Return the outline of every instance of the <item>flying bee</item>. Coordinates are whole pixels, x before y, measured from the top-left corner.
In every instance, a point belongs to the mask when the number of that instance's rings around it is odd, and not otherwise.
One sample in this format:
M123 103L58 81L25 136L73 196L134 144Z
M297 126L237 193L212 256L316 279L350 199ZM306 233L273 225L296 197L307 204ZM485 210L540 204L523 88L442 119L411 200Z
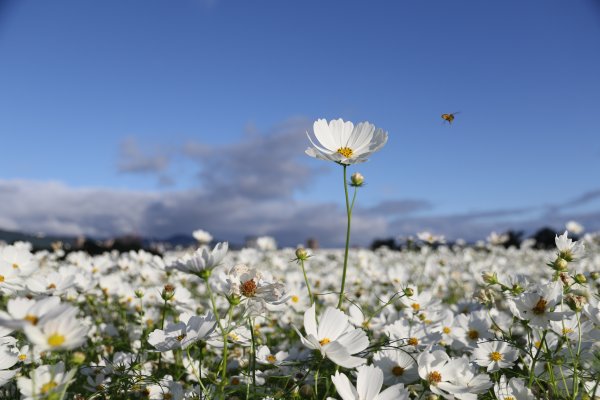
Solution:
M459 113L460 112L453 112L455 113L442 114L441 117L442 119L450 124L454 121L455 117L455 115Z

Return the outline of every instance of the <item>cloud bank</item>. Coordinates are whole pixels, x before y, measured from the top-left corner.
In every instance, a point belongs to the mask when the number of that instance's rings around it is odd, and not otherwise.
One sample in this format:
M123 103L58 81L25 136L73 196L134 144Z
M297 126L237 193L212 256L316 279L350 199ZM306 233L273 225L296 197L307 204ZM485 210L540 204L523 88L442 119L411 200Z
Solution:
M0 180L0 228L30 232L105 237L127 234L138 234L146 237L163 238L176 234L188 234L199 228L210 231L217 239L240 243L249 235L272 235L283 245L296 245L311 237L318 239L323 246L341 246L345 238L345 210L342 204L300 201L294 197L295 191L306 189L312 177L328 165L308 162L302 153L307 144L303 133L311 126L306 119L294 119L286 122L265 133L247 132L239 142L215 147L198 141L182 144L177 153L145 152L133 137L122 141L117 169L123 173L152 174L161 179L169 179L169 165L175 157L183 157L197 165L198 186L187 190L155 191L138 191L103 188L77 188L55 181ZM421 230L428 230L454 238L473 240L484 238L491 230L523 229L530 232L543 226L550 226L560 230L569 218L582 222L588 230L600 230L600 205L595 212L589 206L600 202L600 189L578 195L568 202L552 205L436 215L434 203L426 199L388 199L370 207L357 206L353 217L352 244L367 245L375 238L413 235Z

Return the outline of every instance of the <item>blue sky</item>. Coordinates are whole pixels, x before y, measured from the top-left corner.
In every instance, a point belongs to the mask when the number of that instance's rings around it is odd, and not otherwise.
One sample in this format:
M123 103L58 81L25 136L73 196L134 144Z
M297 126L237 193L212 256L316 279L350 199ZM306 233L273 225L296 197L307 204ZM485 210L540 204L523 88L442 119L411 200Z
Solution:
M146 0L101 2L6 0L0 6L0 132L3 151L0 160L0 228L92 235L135 233L162 236L203 227L228 240L239 240L248 234L273 234L289 245L313 234L332 246L341 243L340 226L330 215L342 218L340 168L302 155L308 143L302 136L316 118L342 118L356 122L367 120L390 132L389 143L366 164L356 168L366 176L369 186L360 192L356 240L366 244L372 236L397 236L429 228L452 237L474 237L509 227L529 229L548 224L559 230L567 219L577 219L590 229L600 229L600 6L597 1L568 2L556 0L485 2L449 1L304 1ZM439 114L458 111L454 125L443 124ZM83 206L86 196L99 197L96 207ZM226 195L232 204L215 206L215 198ZM135 219L130 208L119 209L114 202L139 209ZM390 215L382 205L395 204L398 211ZM297 222L311 214L316 221ZM187 208L202 207L207 215ZM479 213L494 215L481 221Z

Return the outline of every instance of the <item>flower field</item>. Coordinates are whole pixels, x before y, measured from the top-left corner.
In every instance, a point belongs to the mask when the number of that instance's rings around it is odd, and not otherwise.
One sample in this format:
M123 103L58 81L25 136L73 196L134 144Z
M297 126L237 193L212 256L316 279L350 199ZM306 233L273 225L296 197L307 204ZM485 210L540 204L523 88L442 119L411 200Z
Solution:
M556 236L554 250L534 250L532 240L523 241L519 248L502 246L506 237L492 233L486 243L445 245L443 237L426 232L418 234L419 240L400 251L383 248L373 251L350 248L352 210L365 178L358 172L347 178L347 167L364 161L387 143L387 133L366 122L355 124L338 120L316 120L308 156L342 165L347 221L345 249L308 251L302 248L278 250L274 238L260 236L253 247L231 252L226 241L211 246L212 234L201 230L193 232L199 246L156 255L143 251L123 253L109 252L94 257L84 252L65 253L58 245L53 251L32 252L30 244L21 242L0 247L0 389L3 399L327 399L362 400L426 399L600 399L600 235L588 235L576 241L567 232ZM571 222L571 232L582 228Z
M25 242L0 248L0 269L2 294L0 375L3 398L51 399L70 398L118 399L249 398L297 399L301 398L384 399L450 398L465 399L593 398L600 395L600 310L597 298L600 281L600 237L592 235L573 243L564 235L557 237L557 250L535 250L526 243L520 250L493 245L424 247L403 251L355 249L349 252L346 290L341 311L337 307L344 250L273 250L272 245L229 252L226 244L167 253L162 258L145 252L92 256L79 252L32 252Z

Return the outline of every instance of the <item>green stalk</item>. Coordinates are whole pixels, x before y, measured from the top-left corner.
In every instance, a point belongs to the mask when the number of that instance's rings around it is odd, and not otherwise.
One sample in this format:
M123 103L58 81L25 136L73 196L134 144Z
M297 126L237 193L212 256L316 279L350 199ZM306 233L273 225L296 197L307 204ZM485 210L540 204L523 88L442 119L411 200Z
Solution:
M308 292L311 305L311 307L313 303L314 305L314 301L310 286L305 269L304 262L304 260L303 259L299 259L304 277L306 286Z
M345 284L347 271L348 257L350 237L351 224L352 208L350 207L350 203L348 194L347 171L347 165L343 164L343 172L344 188L346 205L347 217L347 226L345 247L344 260L341 288L337 308L341 310L342 306L344 297Z

